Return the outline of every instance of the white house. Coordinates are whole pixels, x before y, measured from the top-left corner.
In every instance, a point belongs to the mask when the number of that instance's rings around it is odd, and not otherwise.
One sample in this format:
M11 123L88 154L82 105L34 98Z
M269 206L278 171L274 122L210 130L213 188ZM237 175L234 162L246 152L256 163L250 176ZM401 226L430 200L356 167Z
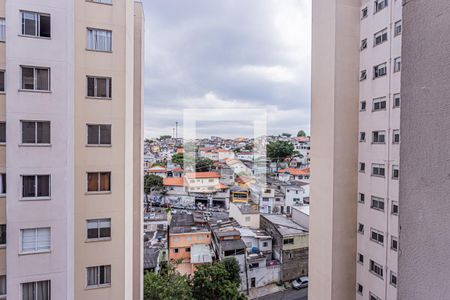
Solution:
M285 211L288 215L292 213L292 208L295 207L300 206L306 203L309 203L310 189L310 184L305 182L299 181L290 181L288 185L282 187L285 194Z
M309 224L310 206L308 205L303 205L301 206L296 206L292 208L292 220L296 223L303 227L307 228L309 231Z

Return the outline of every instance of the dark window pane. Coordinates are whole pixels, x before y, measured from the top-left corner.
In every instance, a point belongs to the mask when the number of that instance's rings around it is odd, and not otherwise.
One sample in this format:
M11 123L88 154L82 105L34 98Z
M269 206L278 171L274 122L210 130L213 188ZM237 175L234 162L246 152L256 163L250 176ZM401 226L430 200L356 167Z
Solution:
M4 71L0 71L0 92L4 92L5 90L5 73Z
M99 177L98 179L99 174L97 173L88 173L88 191L97 191L99 190L98 183Z
M110 232L111 234L111 228L109 227L105 228L100 228L100 237L102 238L109 237L111 236Z
M100 173L100 191L110 191L110 173L108 172L103 172L105 173Z
M100 125L100 144L108 145L111 144L111 125Z
M6 226L7 225L4 224L0 225L0 244L4 245L5 243L6 245Z
M35 13L23 12L22 15L22 34L35 36L36 34L36 15Z
M39 175L38 177L37 175L38 187L38 197L46 197L50 196L50 176L48 175Z
M1 185L0 190L1 188L0 193L2 194L6 194L7 190L6 175L7 174L1 174Z
M34 282L29 282L31 283L23 283L22 286L22 299L25 300L35 300L35 286L36 286Z
M109 94L110 99L112 96L112 78L109 78L109 92L108 90Z
M105 78L97 78L97 97L108 97L107 90L107 79Z
M50 300L50 281L39 281L41 282L37 282L36 292L36 300Z
M88 144L92 145L92 144L94 145L99 143L99 130L98 125L88 125Z
M35 135L35 122L22 122L22 143L34 143L36 142Z
M94 239L98 238L98 229L96 228L88 228L87 233L88 240L89 239Z
M23 183L23 192L22 196L25 198L26 197L35 197L35 176L24 176L22 177Z
M92 77L88 77L87 80L87 96L92 97L96 96L95 95L95 79Z
M38 90L43 90L45 91L50 90L49 71L49 69L36 69L36 74L37 78L36 83L37 87L35 88Z
M0 143L5 143L6 141L6 123L2 122L0 122Z
M37 143L50 144L50 122L37 122Z
M50 37L51 35L51 30L50 16L48 15L40 15L40 36L43 37Z
M22 89L26 89L33 90L34 88L34 70L35 69L31 68L22 67Z

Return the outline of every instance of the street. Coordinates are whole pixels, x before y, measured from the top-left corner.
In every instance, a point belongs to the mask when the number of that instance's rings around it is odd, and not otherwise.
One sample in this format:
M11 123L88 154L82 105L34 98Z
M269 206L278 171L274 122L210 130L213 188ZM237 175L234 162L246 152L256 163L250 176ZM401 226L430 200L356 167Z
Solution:
M290 289L272 294L267 295L263 297L257 298L260 300L307 300L308 289L307 288L299 290L291 289Z

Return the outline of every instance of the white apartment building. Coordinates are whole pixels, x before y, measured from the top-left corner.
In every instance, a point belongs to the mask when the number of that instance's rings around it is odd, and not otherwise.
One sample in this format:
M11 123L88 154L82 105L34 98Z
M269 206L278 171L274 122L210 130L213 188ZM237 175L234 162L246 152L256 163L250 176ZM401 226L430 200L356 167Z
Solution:
M356 299L383 300L397 300L398 248L398 238L399 234L398 219L399 179L400 90L402 11L402 0L361 0L360 36L359 113L359 163L358 188L357 229Z
M0 0L0 171L1 175L0 206L0 297L28 300L73 299L138 299L142 298L142 139L142 116L143 12L142 4L129 0Z

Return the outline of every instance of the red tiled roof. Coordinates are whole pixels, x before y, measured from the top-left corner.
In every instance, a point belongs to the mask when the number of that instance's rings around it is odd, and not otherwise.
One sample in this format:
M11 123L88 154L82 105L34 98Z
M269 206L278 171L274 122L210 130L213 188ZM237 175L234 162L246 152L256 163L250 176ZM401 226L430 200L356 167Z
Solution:
M221 183L220 182L217 186L216 184L216 188L219 189L228 189L229 187L228 186Z
M154 167L152 168L147 170L148 173L164 173L168 171L165 168L161 167Z
M190 179L199 178L220 178L220 175L216 172L194 172L192 173L188 173L187 172L186 177Z
M163 181L164 186L184 186L184 179L181 177L170 177L168 178L164 178Z
M180 173L184 171L182 168L175 168L170 171L175 172L176 172Z
M309 175L310 173L310 168L306 168L301 170L300 169L290 168L285 168L287 169L282 169L277 172L280 173L285 173L296 176L301 175Z

